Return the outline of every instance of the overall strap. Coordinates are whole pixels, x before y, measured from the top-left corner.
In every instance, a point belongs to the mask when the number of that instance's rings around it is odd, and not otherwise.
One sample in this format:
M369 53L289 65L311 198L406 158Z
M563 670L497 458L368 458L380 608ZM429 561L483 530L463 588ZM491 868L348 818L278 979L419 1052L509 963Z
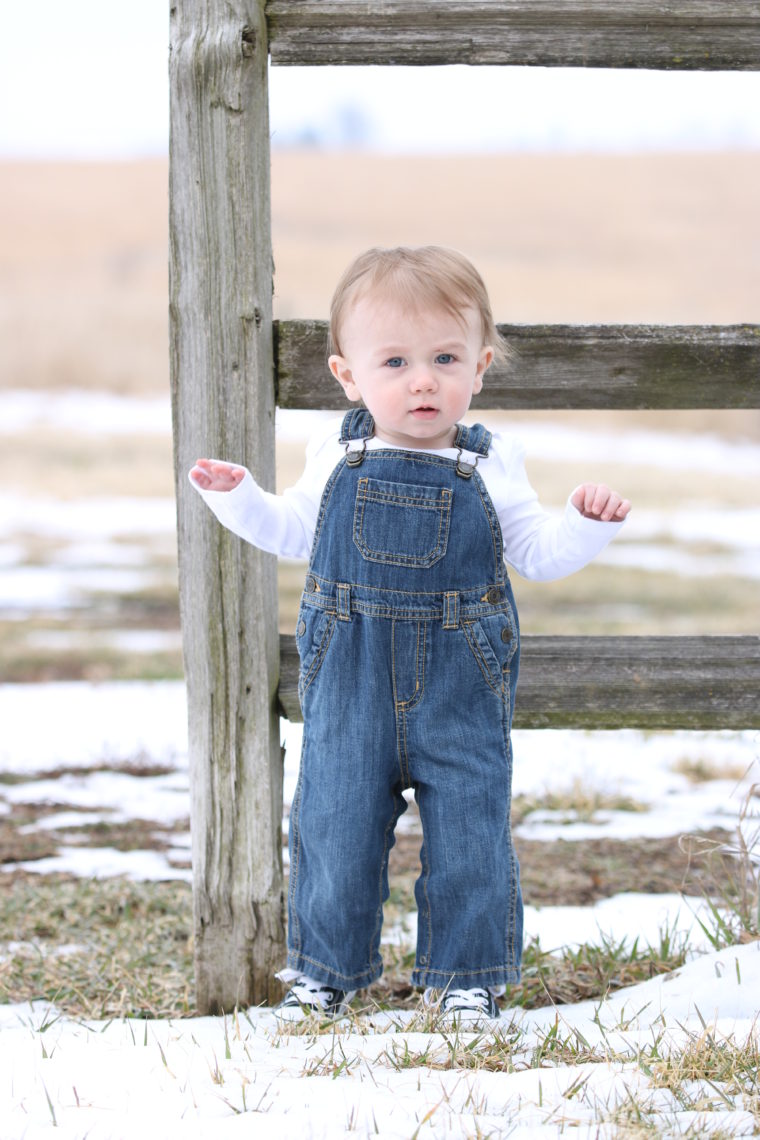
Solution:
M341 427L339 443L345 444L352 440L365 440L373 437L375 426L374 421L369 411L363 408L351 409L344 417Z
M487 458L492 440L492 433L481 424L477 423L471 426L457 425L457 431L453 446L460 449Z

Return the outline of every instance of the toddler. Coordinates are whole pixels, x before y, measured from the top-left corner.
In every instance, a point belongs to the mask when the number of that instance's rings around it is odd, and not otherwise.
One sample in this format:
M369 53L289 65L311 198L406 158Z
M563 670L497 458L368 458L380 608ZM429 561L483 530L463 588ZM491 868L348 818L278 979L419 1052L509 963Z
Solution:
M293 984L276 1013L293 1021L312 1011L334 1016L381 974L380 942L383 904L388 895L388 856L408 789L413 789L422 822L421 873L415 887L419 924L413 982L447 1019L477 1023L499 1017L496 997L519 978L522 944L522 900L510 826L512 755L510 735L519 661L519 622L505 561L524 577L544 581L570 574L590 561L615 536L631 505L604 485L586 483L574 490L561 518L543 512L525 474L523 450L511 435L461 423L493 360L508 353L495 327L485 286L475 268L460 254L440 247L373 249L355 259L339 283L332 302L330 371L355 407L310 440L303 476L281 496L261 491L246 468L199 458L189 477L224 526L268 552L310 560L295 633L300 657L299 693L304 719L303 750L289 828L288 961L279 978Z

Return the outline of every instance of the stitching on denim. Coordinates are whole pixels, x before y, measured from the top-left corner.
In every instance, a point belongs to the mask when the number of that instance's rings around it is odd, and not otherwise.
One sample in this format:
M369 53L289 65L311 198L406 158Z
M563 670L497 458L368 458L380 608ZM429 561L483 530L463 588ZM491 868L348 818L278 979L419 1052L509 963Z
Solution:
M506 825L509 844L511 887L510 894L510 904L505 935L505 944L510 962L519 974L522 949L515 946L517 904L521 892L519 876L519 869L511 833L511 796L513 761L510 722L510 697L506 701L502 719L502 728L506 758L508 766L508 788L509 794L506 813Z
M423 599L430 598L441 599L446 591L442 588L427 590L418 589L410 590L404 589L400 590L392 587L372 585L359 582L351 582L352 588L374 594L402 594L406 597ZM506 578L495 584L493 578L489 578L480 583L475 583L459 589L460 594L469 595L477 599L494 584L505 587ZM310 570L307 577L313 577L317 584L319 593L324 593L338 584L337 580L325 577ZM483 612L498 612L500 606L505 606L507 599L503 599L497 606L490 604L484 608ZM313 593L306 592L310 603L319 604L324 604L324 599Z
M375 923L370 940L370 952L375 945L382 927L383 911L383 902L382 891L384 870L387 866L390 848L389 837L393 834L399 815L395 813L386 825L384 833L383 855L380 865L380 870L378 882L378 906Z
M341 583L336 586L337 614L338 619L342 621L351 621L351 584Z
M420 451L409 453L402 450L378 448L374 448L366 452L366 459L373 461L377 458L391 458L400 462L438 467L454 471L456 467L456 459L440 456L426 454Z
M478 423L469 426L457 424L457 430L453 446L483 457L487 457L489 452L493 437L492 432L482 424Z
M375 426L373 418L366 408L350 409L344 416L341 425L339 443L346 443L358 439L368 439L374 434Z
M426 644L427 623L419 621L417 629L417 638L415 656L415 691L409 699L395 700L399 710L406 712L415 708L421 702L425 688L425 666L426 656L425 652Z
M372 479L363 476L358 482L356 497L367 501L393 505L418 506L423 509L436 510L446 509L454 496L451 488L438 486L400 483L389 480Z
M357 587L352 587L351 610L355 613L394 620L418 620L436 622L442 621L444 616L444 604L432 605L425 608L410 608L394 605L388 602L374 602L362 601L355 593ZM508 602L498 605L474 603L460 605L460 617L463 621L502 614L507 617L513 612ZM309 595L308 605L337 615L336 600L334 596L318 597ZM516 632L516 621L513 628Z
M354 507L353 530L353 542L365 560L382 564L406 567L430 568L442 559L447 552L453 494L449 488L436 488L441 492L438 501L428 498L423 499L370 490L368 486L370 480L363 476L357 487ZM438 529L434 543L429 550L419 554L406 554L396 551L379 550L369 545L364 533L365 523L365 509L367 503L378 503L388 506L398 506L402 509L428 510L437 513Z
M444 603L443 628L449 630L458 628L459 622L459 605L460 597L458 591L447 591L444 595Z
M325 627L322 632L320 642L314 651L314 655L310 660L308 669L304 672L302 681L299 679L299 697L302 704L303 698L318 674L327 652L336 626L337 614L333 611L327 611Z
M359 974L348 975L298 950L298 952L288 955L288 963L291 968L300 969L304 963L318 967L319 969L340 979L341 983L349 983L344 987L336 987L345 989L362 988L371 984L381 976L382 970L382 965L370 966Z
M424 975L428 981L433 977L442 979L440 984L445 985L450 980L457 977L470 977L481 974L499 975L492 980L482 984L499 984L503 982L512 983L519 979L519 974L510 962L496 965L480 967L469 970L442 970L437 968L427 967L422 970L415 970L415 974ZM504 977L505 973L509 977Z
M481 477L476 470L473 474L473 481L479 496L491 534L495 573L500 582L504 580L506 573L504 558L504 548L503 537L500 524L491 500Z
M480 668L482 673L490 688L504 701L503 683L501 687L495 683L480 646L476 640L472 627L477 623L471 622L463 622L462 627L465 637L476 661Z
M391 663L394 712L396 724L397 758L403 786L409 786L409 778L408 753L406 733L406 721L403 701L399 701L396 665L396 633L394 621L391 631Z
M289 880L289 890L288 894L289 908L288 942L296 951L300 951L301 943L301 933L300 922L297 911L296 896L301 849L299 825L301 799L302 793L302 774L304 766L305 748L301 758L301 763L291 810L289 824L289 836L293 835L293 847Z
M432 956L433 945L432 932L432 913L428 890L428 886L430 874L430 865L427 850L427 843L424 838L424 822L423 824L423 842L420 853L422 872L420 876L421 892L424 899L425 911L424 915L420 915L418 905L418 934L416 952L417 963L421 958L420 952L421 946L421 928L420 919L423 918L427 929L427 942L425 960L428 967ZM420 814L422 819L422 808Z
M407 787L410 782L408 755L407 732L406 716L404 710L401 706L396 705L397 739L397 750L399 766L402 780Z

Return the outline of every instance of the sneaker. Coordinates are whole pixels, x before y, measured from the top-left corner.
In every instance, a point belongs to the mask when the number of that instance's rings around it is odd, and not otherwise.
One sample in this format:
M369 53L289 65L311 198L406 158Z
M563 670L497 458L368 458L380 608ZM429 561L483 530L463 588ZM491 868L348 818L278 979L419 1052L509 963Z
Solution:
M312 1014L332 1018L338 1018L346 1012L349 1004L357 991L344 991L332 988L323 983L316 981L307 975L300 975L295 979L294 983L284 998L272 1011L279 1020L294 1022L301 1021Z
M476 1025L500 1019L500 1011L495 998L489 989L477 987L470 989L447 989L436 999L434 990L426 989L423 1000L426 1006L436 1006L439 1014L444 1021L461 1025Z

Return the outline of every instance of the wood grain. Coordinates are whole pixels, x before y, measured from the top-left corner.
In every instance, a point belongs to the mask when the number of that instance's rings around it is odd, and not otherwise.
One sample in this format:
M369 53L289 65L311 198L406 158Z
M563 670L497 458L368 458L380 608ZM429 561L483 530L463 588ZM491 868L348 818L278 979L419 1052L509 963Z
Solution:
M521 638L521 658L514 723L517 728L649 729L760 729L760 636L671 637L597 637L532 635ZM294 638L281 634L281 677L278 696L282 713L292 721L302 720L298 699L298 657Z
M271 294L272 276L269 202L269 150L266 38L262 5L246 0L186 0L172 8L170 196L170 347L179 545L179 586L188 699L197 1008L202 1013L215 1013L275 999L279 989L273 975L285 959L281 849L281 765L278 724L272 698L278 679L277 610L275 560L220 529L188 481L188 471L198 457L240 453L264 486L271 485L274 462ZM259 27L250 25L258 10Z
M677 4L640 0L486 0L270 0L266 9L272 62L289 65L435 65L446 64L632 68L671 70L744 70L760 68L760 12L754 0L680 0Z
M571 325L499 325L500 330L514 348L517 356L507 369L490 369L482 393L473 400L472 408L517 409L649 409L760 408L760 325L723 326ZM278 321L275 330L277 401L281 407L343 409L346 401L338 385L331 383L326 367L328 335L326 321Z

